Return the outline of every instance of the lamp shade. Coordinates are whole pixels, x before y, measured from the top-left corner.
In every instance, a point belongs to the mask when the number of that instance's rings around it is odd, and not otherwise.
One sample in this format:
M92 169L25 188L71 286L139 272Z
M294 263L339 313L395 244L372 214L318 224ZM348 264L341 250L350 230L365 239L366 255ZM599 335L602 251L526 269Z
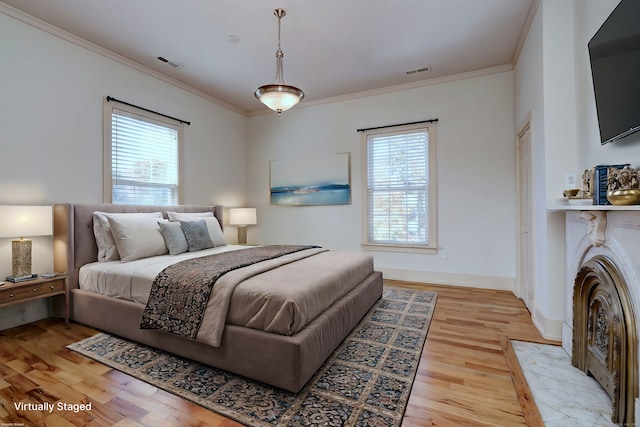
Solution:
M0 206L0 238L12 238L30 236L41 236L52 235L53 229L52 225L53 219L51 206Z
M256 208L230 208L229 211L229 225L253 225L257 224Z
M291 108L300 102L304 97L303 91L293 86L274 84L262 86L256 90L255 95L260 101L273 111L282 112Z

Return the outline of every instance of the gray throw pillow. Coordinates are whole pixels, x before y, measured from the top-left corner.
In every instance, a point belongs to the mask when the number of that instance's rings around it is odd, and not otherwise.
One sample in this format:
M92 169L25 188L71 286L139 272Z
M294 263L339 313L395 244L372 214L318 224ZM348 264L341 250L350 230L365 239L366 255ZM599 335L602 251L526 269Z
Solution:
M169 251L169 254L174 255L186 252L190 249L180 223L174 222L159 222L160 230Z
M214 247L214 245L210 237L205 220L196 221L180 221L181 227L189 246L189 252L193 252Z

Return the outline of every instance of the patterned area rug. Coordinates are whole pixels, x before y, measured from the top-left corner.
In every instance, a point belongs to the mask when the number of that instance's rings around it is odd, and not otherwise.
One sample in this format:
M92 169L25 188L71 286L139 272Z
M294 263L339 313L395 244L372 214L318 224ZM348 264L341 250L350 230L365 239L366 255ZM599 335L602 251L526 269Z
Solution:
M382 299L378 301L300 392L291 393L142 345L102 333L68 346L68 348L169 392L249 426L400 426L437 300L437 293L407 289L385 287Z

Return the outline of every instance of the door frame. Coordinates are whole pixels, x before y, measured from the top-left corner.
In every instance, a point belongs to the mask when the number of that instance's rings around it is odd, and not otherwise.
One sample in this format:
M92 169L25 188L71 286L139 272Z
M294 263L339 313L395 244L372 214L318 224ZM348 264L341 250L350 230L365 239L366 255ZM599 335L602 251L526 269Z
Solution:
M523 274L522 231L522 197L529 197L529 246L531 249L535 248L535 228L533 204L533 196L535 192L535 182L533 178L533 168L530 168L528 179L529 178L531 194L523 195L521 189L521 179L522 175L521 166L521 158L522 156L520 142L523 135L529 130L529 150L528 154L531 164L534 165L533 146L534 137L533 128L533 116L531 112L526 116L515 135L516 151L517 185L517 251L516 286L515 292L517 297L523 300L529 311L533 314L535 297L535 274L533 269L535 256L533 250L529 251L528 259L529 269L528 273L529 275L528 282L531 287L532 300L530 302L528 298L529 293L521 279Z

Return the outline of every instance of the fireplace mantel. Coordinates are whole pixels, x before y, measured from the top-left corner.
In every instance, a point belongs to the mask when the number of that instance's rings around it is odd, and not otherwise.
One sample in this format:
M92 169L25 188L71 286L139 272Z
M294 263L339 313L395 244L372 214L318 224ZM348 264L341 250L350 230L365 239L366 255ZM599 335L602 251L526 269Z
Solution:
M640 205L612 206L614 205L570 205L563 201L559 201L551 205L546 210L553 211L640 211Z

